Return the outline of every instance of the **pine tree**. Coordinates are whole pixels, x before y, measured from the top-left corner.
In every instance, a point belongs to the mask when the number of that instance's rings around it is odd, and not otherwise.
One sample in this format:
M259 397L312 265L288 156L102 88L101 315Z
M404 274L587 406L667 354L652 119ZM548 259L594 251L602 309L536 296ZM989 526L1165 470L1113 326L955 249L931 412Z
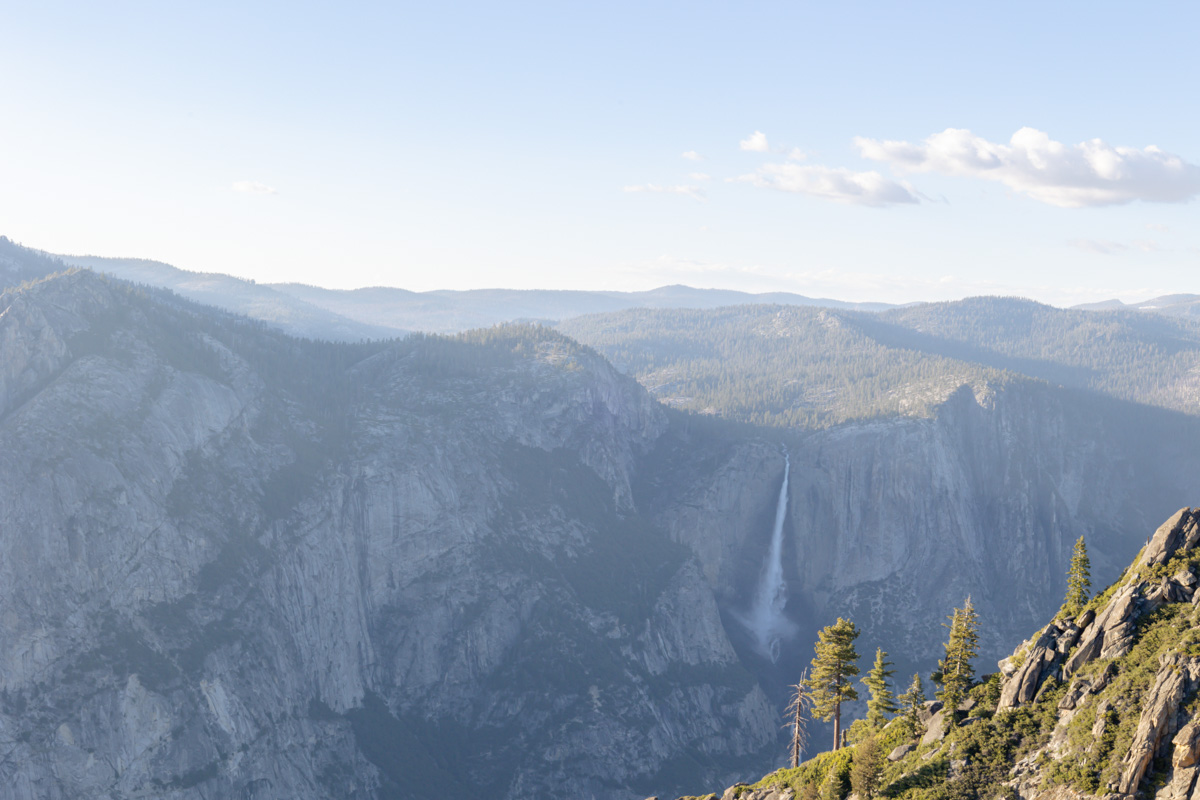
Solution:
M1071 616L1077 615L1090 596L1090 563L1083 535L1075 543L1068 572L1067 583L1067 591L1063 606L1062 613Z
M792 728L792 734L790 746L790 754L791 768L796 769L802 760L803 753L808 743L806 706L810 703L809 695L806 689L807 675L806 669L799 683L791 687L792 691L791 699L785 713L789 719L787 725Z
M816 654L812 662L812 674L805 684L811 700L813 717L825 721L833 720L833 750L841 747L841 703L847 700L856 700L858 696L851 679L860 673L857 663L858 656L853 644L859 633L852 621L839 618L836 623L825 627L819 632L815 650Z
M890 680L895 673L894 669L887 669L894 665L886 659L886 653L881 649L877 649L874 665L862 682L869 690L871 696L867 703L867 723L873 728L881 728L898 709L894 692L891 687Z
M882 771L882 750L874 734L858 744L855 750L850 775L851 790L862 800L874 800L880 787L880 778Z
M955 608L950 620L950 632L945 648L945 659L939 662L939 671L942 688L937 698L942 701L947 728L953 724L955 712L964 699L974 677L974 669L971 661L978 653L978 618L969 596L962 609Z
M922 728L920 713L927 699L924 690L919 673L915 673L912 681L908 690L898 698L901 710L912 735L916 735L921 732Z
M819 800L845 800L850 791L849 778L850 766L844 762L832 765L820 787L818 796Z

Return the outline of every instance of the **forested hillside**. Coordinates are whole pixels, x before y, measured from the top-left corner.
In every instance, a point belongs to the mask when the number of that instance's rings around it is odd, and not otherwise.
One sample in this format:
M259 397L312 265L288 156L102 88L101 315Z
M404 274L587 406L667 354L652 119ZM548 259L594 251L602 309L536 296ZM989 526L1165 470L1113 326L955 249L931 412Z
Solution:
M1128 312L1069 311L1015 298L975 298L952 303L930 304L872 314L828 309L741 306L710 310L637 310L576 318L557 326L566 334L599 350L620 369L634 376L661 401L671 406L767 426L822 427L857 419L899 415L923 416L964 383L985 395L1018 375L1189 413L1200 407L1200 326L1188 320Z

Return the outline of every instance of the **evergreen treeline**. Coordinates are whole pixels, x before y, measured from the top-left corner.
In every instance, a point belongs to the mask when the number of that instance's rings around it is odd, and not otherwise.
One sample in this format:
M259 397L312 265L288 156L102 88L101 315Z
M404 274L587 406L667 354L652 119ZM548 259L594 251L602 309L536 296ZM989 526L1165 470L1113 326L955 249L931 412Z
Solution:
M979 619L970 597L950 615L943 656L929 677L937 688L934 701L927 701L920 674L915 674L906 691L897 695L892 664L883 648L876 649L872 667L860 681L868 691L865 717L842 729L842 704L859 698L852 679L860 673L855 642L860 632L853 621L841 618L819 631L811 666L795 687L785 714L791 731L790 767L767 776L759 785L788 786L803 800L844 800L852 794L863 800L884 796L926 800L991 800L999 795L981 793L1009 775L1007 763L1020 740L1038 735L1023 717L1001 742L995 739L996 728L977 724L991 719L1000 698L1000 676L996 673L976 679L974 662L978 654ZM955 787L946 782L944 761L913 773L898 773L894 761L959 729L968 725L967 746L981 756L972 772ZM1090 598L1087 547L1082 537L1077 542L1068 574L1064 609L1078 614ZM802 756L808 741L806 726L809 720L833 721L833 739L831 749L804 762Z
M635 377L666 405L757 424L791 427L822 427L856 419L900 415L924 415L963 383L978 389L1024 376L1187 412L1196 411L1200 368L1200 325L1189 320L1141 313L1067 311L1015 298L976 298L953 303L930 304L875 314L840 310L774 306L741 306L708 310L642 309L580 317L558 325L564 333L598 350L623 371Z

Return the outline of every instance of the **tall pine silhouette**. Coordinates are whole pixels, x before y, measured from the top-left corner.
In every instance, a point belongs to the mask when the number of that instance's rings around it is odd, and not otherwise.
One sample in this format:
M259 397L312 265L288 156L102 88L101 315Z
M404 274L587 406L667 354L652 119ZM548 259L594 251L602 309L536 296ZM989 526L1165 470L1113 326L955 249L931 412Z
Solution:
M812 704L813 717L825 721L833 720L833 750L841 746L841 705L843 701L858 699L858 695L851 680L860 671L857 665L858 655L854 647L854 641L860 633L852 621L839 618L837 622L822 629L818 634L818 641L815 646L816 655L812 662L812 673L806 684Z

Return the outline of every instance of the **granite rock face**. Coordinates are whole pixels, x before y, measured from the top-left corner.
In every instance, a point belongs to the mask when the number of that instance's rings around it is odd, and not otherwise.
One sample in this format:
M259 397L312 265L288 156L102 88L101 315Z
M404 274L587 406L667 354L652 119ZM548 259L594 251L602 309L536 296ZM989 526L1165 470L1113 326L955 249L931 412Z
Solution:
M813 630L848 613L901 664L927 669L947 612L970 593L986 625L985 654L998 654L1056 606L1072 542L1087 532L1098 580L1146 516L1190 490L1200 470L1177 415L1156 411L1130 436L1112 404L1078 401L1039 384L1017 384L987 397L960 390L932 418L892 420L784 436L792 467L783 556L795 632L777 666L746 650L739 615L759 580L783 469L778 432L710 429L662 408L593 352L545 329L516 327L477 332L459 340L413 337L403 342L337 346L300 340L161 294L78 271L0 297L0 746L0 797L543 797L570 786L572 797L625 799L727 782L770 766L784 754L771 694L787 669L810 658ZM1192 591L1183 575L1145 593Z
M711 760L714 777L741 760L761 761L776 737L774 710L727 640L715 597L694 557L639 514L632 499L637 464L667 425L662 410L634 383L560 336L530 331L472 344L433 340L402 346L332 347L299 342L83 272L56 277L0 299L0 685L1 797L240 796L266 798L413 796L543 796L568 783L583 797L628 797L686 751Z

